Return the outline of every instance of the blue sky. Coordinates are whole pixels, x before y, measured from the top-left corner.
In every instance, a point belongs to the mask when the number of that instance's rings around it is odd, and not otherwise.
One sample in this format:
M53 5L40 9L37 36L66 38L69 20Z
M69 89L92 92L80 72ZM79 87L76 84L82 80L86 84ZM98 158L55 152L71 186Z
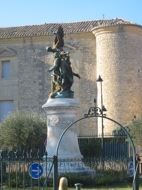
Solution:
M125 20L131 21L142 25L142 0L0 0L0 8L1 6L0 15L0 27L23 26L28 25L32 25L48 23L55 23L70 22L83 21L101 19L105 18L103 19L121 18Z

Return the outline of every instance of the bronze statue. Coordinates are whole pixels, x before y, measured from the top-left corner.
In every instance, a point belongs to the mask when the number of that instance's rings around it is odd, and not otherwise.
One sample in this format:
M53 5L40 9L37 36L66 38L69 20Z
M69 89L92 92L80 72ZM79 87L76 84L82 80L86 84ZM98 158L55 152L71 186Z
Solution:
M63 27L59 26L58 31L53 33L56 35L55 40L53 45L53 49L52 47L48 47L46 48L47 52L51 52L54 53L54 63L52 67L47 71L52 72L51 77L52 75L51 87L51 91L50 98L73 98L74 94L74 93L71 89L73 82L73 76L75 76L79 78L80 80L80 76L72 71L70 59L69 52L65 52L63 49L64 43L64 38L63 40L64 34Z

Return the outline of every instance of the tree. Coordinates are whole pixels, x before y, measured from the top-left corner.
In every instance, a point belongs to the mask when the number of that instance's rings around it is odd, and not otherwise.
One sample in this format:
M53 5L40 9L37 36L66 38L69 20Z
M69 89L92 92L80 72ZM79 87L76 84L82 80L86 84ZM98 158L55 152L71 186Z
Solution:
M9 115L9 116L4 119L2 123L0 123L0 130L1 134L0 139L0 149L7 149L12 150L16 148L25 148L28 150L33 149L31 150L36 150L42 145L43 145L46 139L47 134L46 133L47 128L46 126L46 122L43 116L35 114L35 113L16 112Z
M142 149L141 147L142 143L142 115L132 121L128 126L128 130L129 130L131 136L132 136L136 149L138 149L140 152Z

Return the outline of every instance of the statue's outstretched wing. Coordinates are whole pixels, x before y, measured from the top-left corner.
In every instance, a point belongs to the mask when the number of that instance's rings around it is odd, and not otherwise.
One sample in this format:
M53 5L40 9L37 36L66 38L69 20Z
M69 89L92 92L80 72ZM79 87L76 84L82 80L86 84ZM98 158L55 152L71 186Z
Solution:
M58 31L54 33L56 35L54 43L55 48L61 49L64 45L64 41L63 36L64 38L64 32L62 26L59 26Z

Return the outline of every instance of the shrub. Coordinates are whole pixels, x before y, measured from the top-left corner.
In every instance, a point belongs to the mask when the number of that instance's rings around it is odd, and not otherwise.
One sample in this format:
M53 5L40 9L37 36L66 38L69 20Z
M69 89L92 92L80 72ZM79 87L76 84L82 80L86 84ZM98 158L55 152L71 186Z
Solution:
M34 113L16 112L9 115L9 116L4 119L2 123L0 123L0 130L2 135L0 137L0 147L2 147L2 149L7 149L11 150L13 149L26 147L28 149L36 150L40 147L38 146L45 143L44 142L46 138L46 122L44 118L43 120L43 117Z

